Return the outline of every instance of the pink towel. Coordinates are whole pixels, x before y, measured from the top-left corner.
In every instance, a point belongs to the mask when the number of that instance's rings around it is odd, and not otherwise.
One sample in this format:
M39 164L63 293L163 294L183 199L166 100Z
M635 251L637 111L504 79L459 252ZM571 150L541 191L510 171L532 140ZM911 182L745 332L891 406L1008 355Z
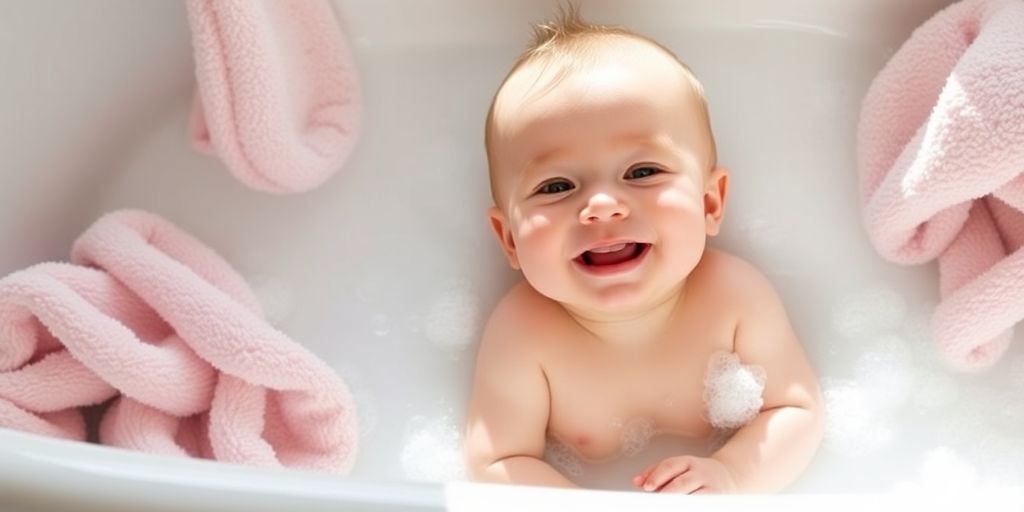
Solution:
M932 320L933 337L943 358L957 370L985 369L999 359L1012 339L1014 325L1024 317L1024 225L1024 2L1017 0L966 0L949 6L916 30L874 80L863 103L858 136L858 152L866 228L875 247L884 257L902 264L919 264L938 258L941 300Z
M71 263L42 263L0 279L0 427L78 440L85 439L85 424L78 408L115 399L101 418L98 440L104 444L153 453L207 458L245 464L348 472L356 454L357 441L355 409L347 388L331 368L263 320L259 304L241 277L213 251L160 217L140 211L120 211L103 216L74 243Z
M252 188L273 193L301 192L319 186L340 168L352 150L360 128L360 93L356 69L346 40L339 27L327 0L188 0L187 9L192 32L198 92L193 109L190 137L199 150L218 155L234 176Z

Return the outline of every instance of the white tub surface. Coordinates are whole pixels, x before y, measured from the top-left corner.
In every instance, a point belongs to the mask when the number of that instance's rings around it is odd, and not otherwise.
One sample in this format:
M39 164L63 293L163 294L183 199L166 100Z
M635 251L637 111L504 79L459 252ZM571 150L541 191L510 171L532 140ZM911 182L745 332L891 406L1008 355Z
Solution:
M0 431L0 508L55 510L78 506L209 510L430 509L462 506L466 496L503 496L504 490L457 483L459 439L480 323L514 276L506 267L484 221L489 199L482 141L482 120L494 89L528 38L528 23L549 17L555 5L547 0L334 1L355 50L364 88L366 117L361 141L351 160L325 186L305 195L278 197L253 192L232 179L217 161L192 152L184 138L192 85L189 35L181 3L155 0L78 2L14 0L0 3L0 191L0 276L44 260L65 260L72 240L102 213L122 207L143 208L165 216L217 249L249 279L279 327L337 369L350 385L360 406L362 442L359 460L350 478L245 468L192 460L172 460ZM625 24L670 46L699 74L707 89L722 162L734 172L724 232L714 243L749 259L766 272L779 290L831 402L829 437L794 493L858 494L1013 487L1022 482L1024 347L1018 340L997 367L981 375L954 375L938 364L921 328L936 300L936 267L900 268L881 260L869 245L859 219L854 139L859 103L872 77L910 32L949 0L802 0L642 1L584 0L583 13L593 21ZM647 500L630 493L596 494L611 500ZM592 493L538 494L584 500ZM625 461L616 469L628 474L638 462Z

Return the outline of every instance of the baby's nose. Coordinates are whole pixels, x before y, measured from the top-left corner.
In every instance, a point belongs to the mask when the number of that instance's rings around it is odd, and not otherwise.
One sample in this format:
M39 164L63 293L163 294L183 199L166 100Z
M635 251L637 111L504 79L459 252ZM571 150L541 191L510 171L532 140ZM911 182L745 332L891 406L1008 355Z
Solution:
M595 194L589 198L587 203L580 213L580 222L584 224L589 224L597 222L604 222L614 220L623 220L629 216L629 210L626 204L609 194L603 192Z

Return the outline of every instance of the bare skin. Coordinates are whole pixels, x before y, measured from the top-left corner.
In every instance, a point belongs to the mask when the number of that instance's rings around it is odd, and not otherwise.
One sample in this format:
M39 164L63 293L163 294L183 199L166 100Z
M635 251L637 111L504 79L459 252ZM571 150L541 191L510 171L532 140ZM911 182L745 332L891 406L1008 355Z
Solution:
M632 485L647 491L696 493L765 492L783 489L803 471L821 440L821 400L816 380L770 281L749 264L724 252L706 248L706 238L718 234L728 189L728 171L714 165L706 125L699 119L697 99L683 79L679 65L664 52L645 42L616 36L594 43L598 58L536 94L551 72L550 67L526 65L509 78L496 99L493 174L496 202L488 218L511 266L522 270L525 280L509 291L491 315L483 335L467 422L466 452L472 476L485 481L571 487L575 485L542 459L547 437L559 439L590 461L610 461L623 453L622 419L643 418L659 433L690 439L705 439L714 431L703 415L704 374L710 356L717 351L735 351L744 363L762 366L768 375L761 412L709 458L674 453L636 475Z

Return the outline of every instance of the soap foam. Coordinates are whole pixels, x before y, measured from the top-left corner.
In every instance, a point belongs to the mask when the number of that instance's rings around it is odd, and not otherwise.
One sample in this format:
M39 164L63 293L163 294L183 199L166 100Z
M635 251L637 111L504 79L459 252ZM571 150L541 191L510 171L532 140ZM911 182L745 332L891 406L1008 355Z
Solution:
M452 416L445 415L438 418L429 418L422 416L415 416L409 422L401 453L401 463L405 476L411 480L435 482L442 482L452 480L465 480L466 472L462 451L462 435Z
M903 482L895 487L896 491L914 493L943 494L960 493L977 489L980 482L979 474L976 468L955 450L946 446L939 446L929 451L925 456L921 464L917 481Z
M868 404L873 407L893 408L906 404L916 384L916 372L913 362L912 352L906 341L897 336L887 335L867 344L863 352L857 359L854 365L855 378L867 395L874 399Z
M583 475L583 465L581 459L575 451L567 445L554 437L547 439L544 455L544 460L554 468L564 475L571 478L575 477L579 477Z
M823 446L837 454L850 457L857 457L876 452L892 444L895 434L892 419L886 414L882 414L870 405L870 398L856 382L847 380L823 380L822 385L825 407L825 424Z
M704 383L704 398L708 421L714 428L729 429L741 427L757 416L763 404L763 395L766 379L765 369L752 365L743 365L737 354L726 352L716 352L709 361Z
M654 422L646 418L633 418L626 423L622 429L622 456L631 457L643 451L648 445L655 434Z

